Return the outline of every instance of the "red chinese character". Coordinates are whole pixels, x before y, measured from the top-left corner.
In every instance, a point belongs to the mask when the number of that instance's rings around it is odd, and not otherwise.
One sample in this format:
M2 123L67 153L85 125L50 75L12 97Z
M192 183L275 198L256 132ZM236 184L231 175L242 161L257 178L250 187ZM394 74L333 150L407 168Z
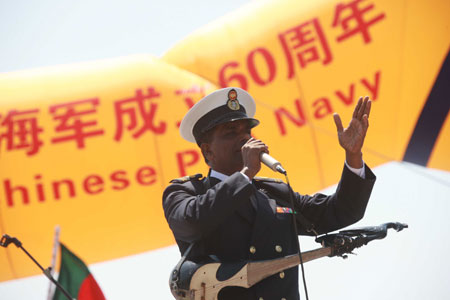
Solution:
M305 68L308 63L322 59L322 63L325 65L331 62L332 58L332 55L323 31L317 18L311 20L289 29L283 33L279 34L279 38L287 59L288 67L288 79L291 79L294 75L294 68L293 55L295 55L301 68Z
M147 88L147 93L145 96L141 89L136 90L135 97L133 98L116 101L115 103L116 129L115 140L118 141L121 139L123 133L124 123L123 119L125 115L128 115L129 123L126 129L130 131L134 129L138 126L138 115L143 123L141 127L132 134L132 138L138 138L147 130L154 132L156 134L163 134L166 129L166 122L161 121L158 126L154 126L154 120L158 104L152 101L152 99L159 97L159 93L155 91L153 87Z
M104 134L104 130L100 129L93 129L92 127L97 125L97 120L83 121L82 122L81 117L86 115L95 113L99 102L99 98L94 98L90 99L82 100L50 106L50 113L53 114L53 119L61 122L55 128L55 132L71 132L69 134L58 137L51 140L52 143L57 143L71 140L75 140L78 148L85 148L85 138Z
M33 109L19 112L16 110L11 110L0 124L0 126L6 128L6 132L0 135L0 141L6 139L7 147L6 145L7 150L28 149L26 153L28 156L35 154L43 143L38 137L38 134L42 132L42 128L38 127L36 116L32 116L40 111L37 109Z
M355 0L347 4L340 3L336 6L334 18L332 26L335 27L339 25L343 27L344 31L341 35L337 37L337 41L340 42L357 33L361 33L363 37L364 43L369 43L371 40L368 30L369 27L385 18L385 14L382 13L371 19L367 21L363 20L363 15L374 8L374 4L371 4L362 8L358 6L363 0ZM351 28L351 24L355 25ZM346 17L342 17L343 14Z

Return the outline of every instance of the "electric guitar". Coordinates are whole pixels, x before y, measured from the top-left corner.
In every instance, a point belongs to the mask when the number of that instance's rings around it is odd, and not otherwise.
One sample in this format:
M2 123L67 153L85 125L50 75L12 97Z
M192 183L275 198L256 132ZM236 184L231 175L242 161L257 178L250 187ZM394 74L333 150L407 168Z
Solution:
M217 300L218 294L221 289L228 286L235 286L249 288L255 284L266 278L282 271L300 264L300 256L297 254L270 260L230 263L224 263L209 261L202 263L196 263L188 260L184 261L179 269L175 268L172 273L169 282L172 294L178 300ZM316 238L316 241L322 244L321 248L301 253L303 263L317 259L326 256L339 256L346 258L346 253L351 253L354 249L362 246L375 239L383 239L387 234L387 228L394 228L397 232L409 226L407 224L397 223L386 223L379 226L366 227L358 229L341 231L335 234L327 234Z

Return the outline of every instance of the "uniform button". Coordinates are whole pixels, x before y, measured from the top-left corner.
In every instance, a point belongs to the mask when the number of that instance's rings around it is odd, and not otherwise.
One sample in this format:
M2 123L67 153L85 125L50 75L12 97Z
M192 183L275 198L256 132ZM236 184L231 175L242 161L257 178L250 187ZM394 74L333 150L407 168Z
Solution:
M259 300L264 300L263 297L259 297Z
M250 253L254 254L256 252L256 248L253 246L251 246L249 250L250 252Z
M281 298L281 300L286 300L286 298Z
M281 253L282 251L282 247L280 245L276 245L275 248L276 252Z
M285 273L284 272L280 272L279 275L282 280L285 276ZM284 299L284 298L283 297L283 299Z

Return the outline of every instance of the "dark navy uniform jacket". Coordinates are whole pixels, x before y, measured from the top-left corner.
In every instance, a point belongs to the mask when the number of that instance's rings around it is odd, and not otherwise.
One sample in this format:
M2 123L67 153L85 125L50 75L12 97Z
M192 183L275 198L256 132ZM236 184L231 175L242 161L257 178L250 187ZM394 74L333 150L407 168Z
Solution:
M286 184L278 180L255 180L251 183L240 173L236 172L223 181L210 177L188 180L176 180L163 192L163 205L165 216L178 244L181 253L183 253L191 243L195 243L189 258L200 258L209 255L214 255L224 262L236 262L244 260L263 260L277 258L297 253L296 237L293 230L291 213L277 213L277 206L286 207L289 202L289 190ZM342 176L335 193L331 195L316 194L312 196L295 193L295 209L301 212L309 221L313 223L318 234L336 230L354 223L363 217L376 177L369 168L365 165L365 180L344 167ZM290 300L299 299L298 278L298 267L294 267L265 279L248 289L238 287L224 288L219 295L219 300L283 299ZM308 234L298 221L299 234ZM199 189L198 182L203 189Z

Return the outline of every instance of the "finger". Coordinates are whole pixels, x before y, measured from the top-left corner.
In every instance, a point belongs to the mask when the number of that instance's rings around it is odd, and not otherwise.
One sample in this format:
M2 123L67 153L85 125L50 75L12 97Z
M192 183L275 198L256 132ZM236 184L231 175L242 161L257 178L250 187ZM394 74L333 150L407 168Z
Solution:
M364 114L362 120L364 131L368 131L367 130L369 126L368 115L366 114Z
M257 139L254 139L250 142L254 145L264 145L264 144L261 140Z
M365 111L366 106L368 98L367 96L363 98L361 105L359 108L359 110L357 114L357 119L360 120L361 120L363 115ZM363 97L359 98L362 99L362 98Z
M244 142L241 142L242 146L241 145L241 150L243 150L243 149L251 146L253 141L254 141L254 139L252 136L251 138Z
M362 97L360 97L356 106L353 113L353 118L357 118L357 115L360 107L362 103Z
M335 125L336 123L336 127L338 132L339 133L343 132L343 128L341 119L340 118L339 114L335 113L333 114Z
M267 145L263 144L264 145L261 145L263 153L264 152L269 153L269 150Z
M254 140L247 144L253 148L265 149L269 147L266 144L260 140Z
M269 151L268 146L261 141L260 140L257 140L253 141L247 145L249 151L257 151L255 152L260 153L264 152L268 154L269 154Z
M256 142L252 144L252 147L259 148L263 148L268 146L261 142Z
M268 146L262 142L257 145L261 150L261 152L265 152L265 153L269 154Z
M262 141L258 139L255 139L250 143L252 147L258 148L262 148L266 149L267 148L268 150L268 146Z
M368 101L366 105L365 114L366 116L367 114L367 119L370 115L371 105L372 102L369 98Z

